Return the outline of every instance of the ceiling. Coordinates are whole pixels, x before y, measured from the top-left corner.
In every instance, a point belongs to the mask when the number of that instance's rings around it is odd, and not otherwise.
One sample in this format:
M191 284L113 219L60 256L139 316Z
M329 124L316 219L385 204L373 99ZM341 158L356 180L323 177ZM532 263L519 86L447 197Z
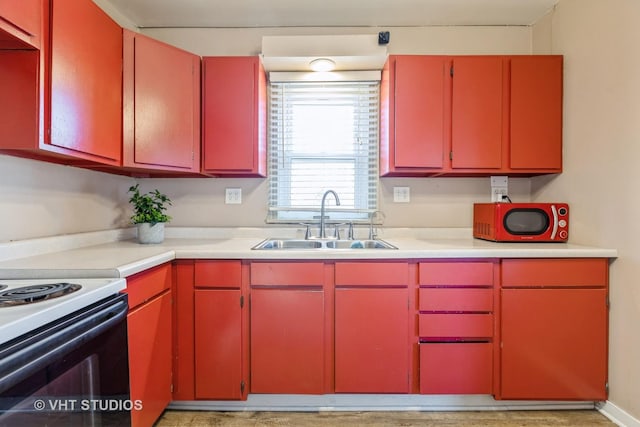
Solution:
M139 27L208 27L229 28L262 27L381 27L459 25L531 25L551 10L559 0L109 0L108 0L104 0Z

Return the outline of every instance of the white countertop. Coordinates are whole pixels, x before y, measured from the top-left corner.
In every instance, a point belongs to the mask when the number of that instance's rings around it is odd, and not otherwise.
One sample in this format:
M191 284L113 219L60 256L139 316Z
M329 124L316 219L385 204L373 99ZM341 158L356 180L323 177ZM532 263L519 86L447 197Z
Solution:
M125 277L174 259L233 259L278 260L289 259L302 260L387 259L478 258L568 258L573 257L616 258L617 250L560 243L495 243L464 237L464 233L451 233L452 239L437 233L415 233L403 229L397 233L387 229L381 238L397 247L393 249L251 250L253 246L262 241L267 235L275 237L279 236L275 230L254 232L247 231L235 233L193 229L185 229L180 231L168 232L164 243L156 245L140 245L133 239L113 241L57 251L5 260L0 262L0 279L11 279L64 277L68 278ZM249 233L258 237L247 237Z

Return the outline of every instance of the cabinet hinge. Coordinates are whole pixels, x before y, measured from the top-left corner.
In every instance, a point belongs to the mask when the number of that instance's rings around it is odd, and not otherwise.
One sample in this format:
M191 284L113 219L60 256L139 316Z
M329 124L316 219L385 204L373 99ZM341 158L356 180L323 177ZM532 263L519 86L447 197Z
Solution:
M607 295L606 298L606 306L609 311L610 309L610 303L611 305L609 295Z
M243 308L244 306L244 297L242 294L240 297L240 307Z
M450 76L453 77L454 75L454 68L452 64L450 67Z
M172 394L174 391L174 387L173 382L170 386L170 390Z
M245 387L245 382L243 379L240 384L240 387L241 395L245 394L244 393Z
M453 151L450 151L449 156L449 158L452 162L453 158Z
M607 397L609 393L609 384L607 381L605 384L605 390Z

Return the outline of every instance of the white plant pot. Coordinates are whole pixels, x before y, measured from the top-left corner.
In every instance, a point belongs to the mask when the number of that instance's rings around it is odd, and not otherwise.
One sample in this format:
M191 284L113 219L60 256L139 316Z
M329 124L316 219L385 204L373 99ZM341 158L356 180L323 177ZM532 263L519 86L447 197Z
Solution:
M152 225L151 223L138 223L137 228L138 242L142 244L155 244L162 243L164 239L164 233L165 223L156 223Z

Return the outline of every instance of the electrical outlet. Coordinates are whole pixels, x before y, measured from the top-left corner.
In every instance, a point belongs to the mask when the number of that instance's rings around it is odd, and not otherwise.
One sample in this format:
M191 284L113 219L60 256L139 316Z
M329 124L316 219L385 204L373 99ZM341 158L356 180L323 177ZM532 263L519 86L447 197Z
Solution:
M242 202L242 189L240 188L226 188L225 191L225 203L228 204L241 204Z
M410 187L394 187L393 189L394 201L396 203L409 203L410 201Z
M508 176L491 176L490 183L491 181L491 202L501 202L508 197Z
M491 197L491 201L494 202L501 202L506 199L507 196L508 198L508 193L507 188L501 187L493 187L492 190Z

